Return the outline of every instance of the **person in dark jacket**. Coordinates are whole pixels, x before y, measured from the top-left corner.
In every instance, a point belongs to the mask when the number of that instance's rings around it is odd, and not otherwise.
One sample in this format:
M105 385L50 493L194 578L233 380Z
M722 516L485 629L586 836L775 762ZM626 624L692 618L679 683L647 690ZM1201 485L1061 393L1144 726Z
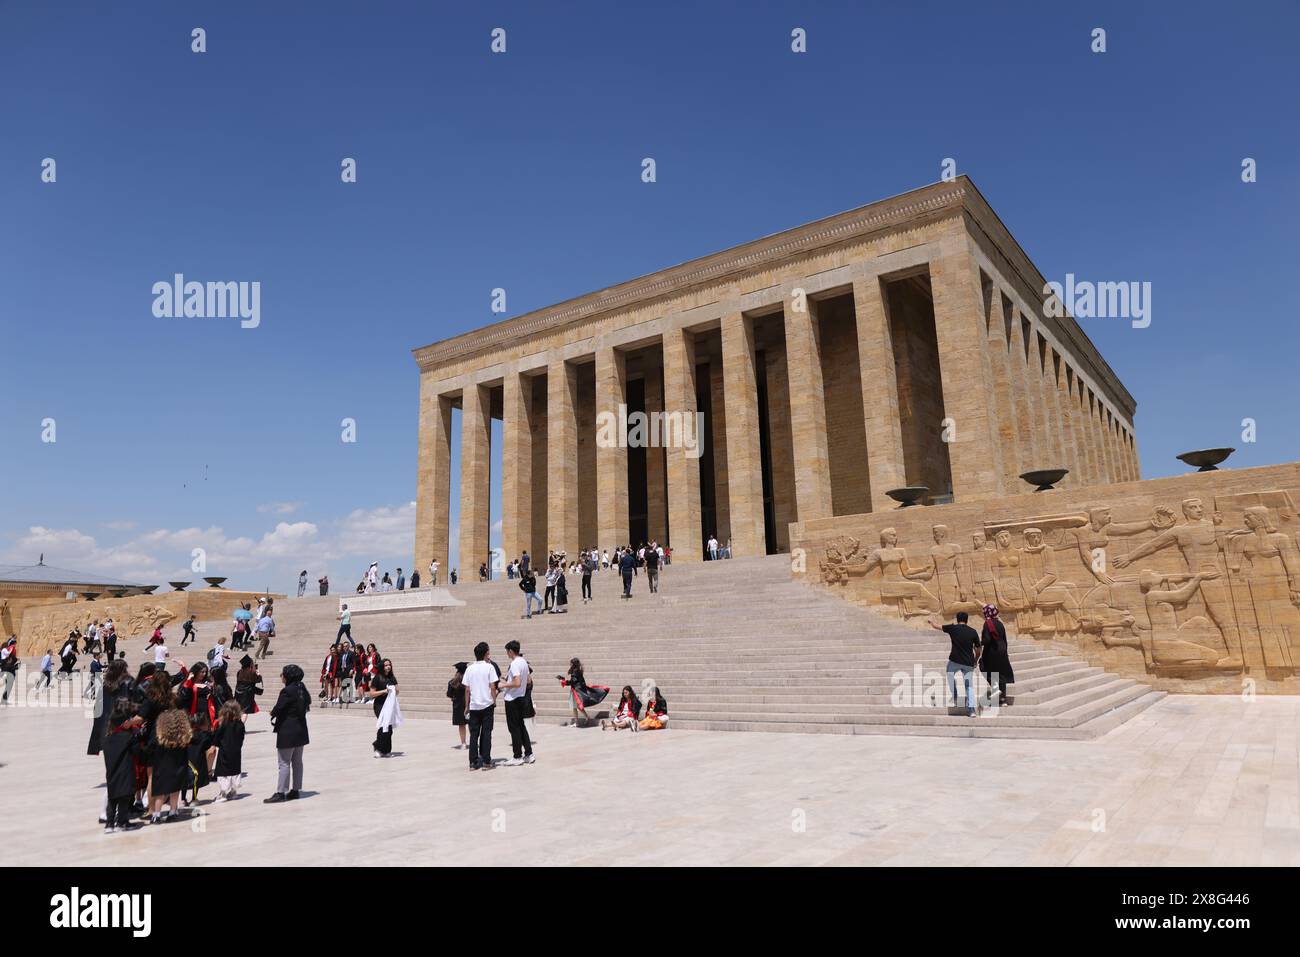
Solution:
M217 748L217 756L214 770L219 790L217 801L227 801L235 798L242 771L242 748L245 734L244 713L238 702L231 700L222 705L219 724L214 734L214 743Z
M106 722L108 727L100 748L105 762L107 807L105 819L105 833L113 833L117 830L131 830L140 825L130 824L133 799L136 793L136 760L141 750L143 721L135 711L135 707L127 696L114 699L112 712Z
M234 698L238 703L244 714L253 714L260 711L256 701L256 696L263 693L262 679L255 662L250 655L245 654L240 661L240 669L237 673Z
M632 582L636 569L636 556L634 551L629 547L623 554L619 562L619 567L624 588L622 597L628 599L632 597Z
M1006 706L1010 704L1006 696L1007 685L1014 682L1014 673L1009 658L1008 640L1005 627L999 618L999 611L995 605L983 605L984 624L981 630L981 646L980 667L991 690L995 685L998 690L998 707Z
M932 628L943 631L950 639L950 653L946 668L946 691L950 690L953 701L952 708L958 711L962 710L963 691L964 687L965 711L968 716L974 718L977 714L976 684L974 674L981 652L979 635L968 624L968 615L965 611L956 613L954 624L940 625L936 619L930 619L929 623Z
M278 760L278 789L271 797L264 799L264 803L278 803L299 798L303 774L303 748L309 743L307 715L311 705L311 696L303 684L304 672L296 664L288 664L282 670L281 676L284 684L276 704L271 711L272 726L276 733L276 744Z

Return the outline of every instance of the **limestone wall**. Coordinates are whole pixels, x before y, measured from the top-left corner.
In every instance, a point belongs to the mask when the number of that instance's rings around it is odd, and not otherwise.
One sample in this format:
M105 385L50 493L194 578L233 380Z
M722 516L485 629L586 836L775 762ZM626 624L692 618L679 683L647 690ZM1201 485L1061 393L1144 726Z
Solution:
M1011 631L1169 691L1208 693L1300 693L1300 462L1259 468L1196 473L1175 477L1017 495L991 501L902 509L795 523L790 530L797 579L922 626L926 617L966 610L977 618L983 603L995 603Z
M229 634L232 613L242 602L251 602L255 608L258 593L220 589L206 588L198 590L104 599L67 601L27 608L22 615L18 633L20 654L24 656L42 655L50 647L56 652L76 624L84 631L93 620L113 619L120 640L147 637L157 625L162 625L167 639L179 642L180 625L192 611L197 615L196 627L206 648L221 634Z

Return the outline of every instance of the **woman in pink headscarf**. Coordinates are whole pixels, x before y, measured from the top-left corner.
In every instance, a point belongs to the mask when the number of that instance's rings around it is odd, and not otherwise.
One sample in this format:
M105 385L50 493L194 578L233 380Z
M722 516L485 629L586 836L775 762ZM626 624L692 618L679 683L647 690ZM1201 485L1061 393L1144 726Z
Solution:
M984 623L981 633L982 652L980 658L980 667L990 688L997 685L999 706L1009 705L1006 695L1007 684L1014 682L1014 674L1009 658L1007 633L1004 625L1000 620L997 606L987 603L983 608Z

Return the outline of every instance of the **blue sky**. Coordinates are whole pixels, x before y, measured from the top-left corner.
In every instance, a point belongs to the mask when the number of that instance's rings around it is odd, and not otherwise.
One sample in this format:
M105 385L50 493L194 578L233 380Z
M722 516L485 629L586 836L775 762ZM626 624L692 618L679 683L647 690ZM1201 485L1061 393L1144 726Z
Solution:
M1177 451L1235 444L1237 467L1296 458L1297 262L1297 4L914 3L879 9L862 3L482 3L8 2L0 6L0 428L5 493L0 499L0 562L36 559L158 582L188 569L191 547L207 548L209 572L248 587L288 588L300 567L353 583L367 561L409 568L416 464L418 374L409 349L492 322L490 290L504 287L510 316L937 180L945 157L970 176L1046 276L1152 282L1152 325L1138 331L1122 320L1086 320L1084 328L1138 400L1137 431L1145 476L1179 473ZM261 326L242 330L236 320L155 318L151 285L180 271L190 279L262 282ZM358 183L340 183L342 157L358 160ZM1090 53L1090 30L1107 29L1107 53ZM492 28L507 30L507 53L489 53ZM792 28L807 30L808 53L790 52ZM1258 161L1258 183L1241 183L1242 158ZM206 28L208 53L190 52L193 27ZM656 158L658 182L641 183L640 161ZM57 160L57 183L40 182L43 158ZM339 440L344 417L357 420L357 442ZM1258 421L1257 442L1240 440L1245 417ZM43 419L56 420L57 442L41 442Z

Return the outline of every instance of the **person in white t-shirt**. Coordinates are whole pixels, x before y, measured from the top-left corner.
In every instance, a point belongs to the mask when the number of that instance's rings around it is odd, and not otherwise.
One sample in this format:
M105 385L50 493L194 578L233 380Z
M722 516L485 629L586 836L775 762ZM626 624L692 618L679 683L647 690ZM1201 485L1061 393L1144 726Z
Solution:
M492 770L491 749L491 740L499 678L497 670L488 659L489 645L485 642L480 642L474 647L475 662L467 668L463 680L466 690L466 709L469 731L469 766L471 770Z
M156 665L161 665L165 666L169 655L166 645L160 642L154 645L154 661Z
M505 646L509 660L509 667L505 679L499 685L504 697L507 726L510 734L513 757L507 764L513 766L534 762L530 737L525 724L525 699L530 669L521 652L518 640L511 640Z
M439 563L436 558L431 560L429 568L430 576L431 586L436 586L438 582Z

